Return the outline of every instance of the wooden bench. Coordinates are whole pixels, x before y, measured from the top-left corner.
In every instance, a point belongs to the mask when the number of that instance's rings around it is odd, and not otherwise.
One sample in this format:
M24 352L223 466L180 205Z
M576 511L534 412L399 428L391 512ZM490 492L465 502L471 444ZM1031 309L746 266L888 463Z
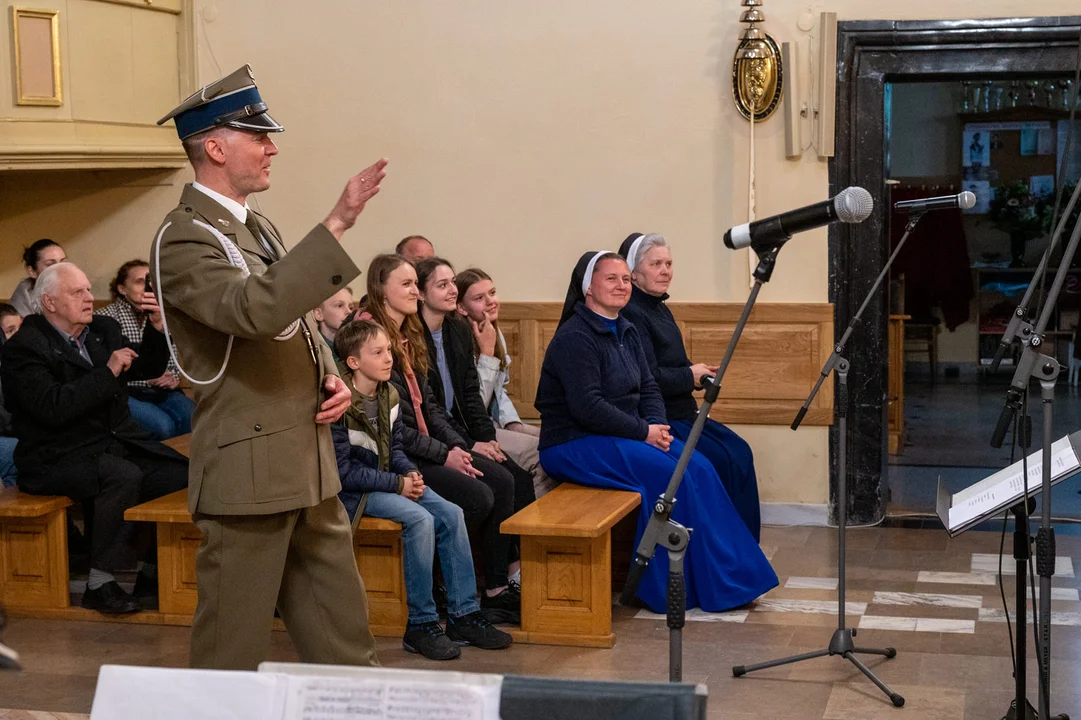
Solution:
M156 523L157 536L159 609L166 624L189 624L197 604L195 553L203 539L188 510L187 490L182 490L128 509L125 513L125 520ZM401 542L401 525L397 522L364 516L354 534L354 552L358 568L365 584L369 608L369 624L374 635L399 636L404 633L408 616L405 591Z
M159 610L166 624L190 624L197 602L195 554L203 538L188 512L187 490L182 490L128 509L125 513L125 520L156 523L158 563ZM401 636L404 632L408 617L404 579L401 537L401 525L397 522L364 516L354 535L354 553L359 571L364 580L369 607L369 623L373 634L383 636ZM190 435L185 435L164 442L187 457L190 453Z
M16 487L0 489L0 600L10 609L16 611L27 609L67 609L70 605L66 510L73 503L68 497L38 496L22 493Z
M522 590L522 632L514 634L516 642L593 647L613 647L615 639L611 629L612 594L611 581L611 528L640 505L641 497L637 492L589 488L565 482L502 523L501 532L521 536Z

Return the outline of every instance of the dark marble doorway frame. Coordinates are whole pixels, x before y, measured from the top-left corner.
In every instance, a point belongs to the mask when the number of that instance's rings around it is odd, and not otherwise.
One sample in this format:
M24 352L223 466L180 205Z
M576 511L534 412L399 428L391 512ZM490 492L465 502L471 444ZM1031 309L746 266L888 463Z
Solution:
M1081 16L947 21L851 21L838 24L836 153L829 163L829 196L851 185L860 185L872 193L877 211L861 225L832 224L829 230L829 297L835 305L835 329L838 339L889 256L885 207L888 158L887 85L893 82L959 80L972 75L987 79L1072 73L1076 67ZM886 417L887 363L887 288L883 285L848 342L847 354L852 366L849 377L851 400L848 427L848 522L867 525L882 520L886 509L887 448ZM830 511L836 508L838 429L835 423L830 429Z

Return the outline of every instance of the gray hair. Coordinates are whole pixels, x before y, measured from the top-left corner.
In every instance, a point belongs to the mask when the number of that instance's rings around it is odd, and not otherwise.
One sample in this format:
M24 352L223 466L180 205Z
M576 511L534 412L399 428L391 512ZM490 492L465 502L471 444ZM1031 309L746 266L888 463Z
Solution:
M71 269L78 269L72 262L61 262L48 267L39 275L34 284L31 296L31 310L36 313L43 313L42 298L45 294L56 297L59 291L61 273Z
M632 272L636 271L643 257L652 249L658 247L669 247L669 243L664 236L658 233L646 233L633 243L628 253L627 261Z

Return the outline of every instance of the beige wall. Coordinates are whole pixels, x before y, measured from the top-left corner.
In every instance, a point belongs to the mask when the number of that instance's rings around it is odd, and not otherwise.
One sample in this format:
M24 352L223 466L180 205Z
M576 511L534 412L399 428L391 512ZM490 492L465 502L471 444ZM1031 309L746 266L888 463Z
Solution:
M557 0L541 3L518 0L454 2L339 0L314 3L201 0L208 21L199 42L202 81L218 77L209 49L225 73L249 61L275 118L285 125L270 191L259 199L262 207L290 237L297 237L326 214L346 177L382 154L391 159L386 187L347 237L347 246L361 265L408 233L426 234L459 265L480 263L495 276L506 300L561 299L573 260L586 249L615 246L631 231L661 230L675 243L677 298L689 301L740 301L747 295L747 259L719 243L725 229L746 219L747 129L729 99L731 58L737 34L738 4L699 0ZM70 257L86 266L99 289L113 267L132 255L145 255L154 229L187 177L183 172L164 176L107 174L25 175L0 178L0 266L0 287L12 287L22 275L17 250L32 238L49 234L67 245ZM827 468L826 429L741 428L756 450L764 500L825 502ZM783 125L779 116L758 128L758 216L821 200L826 194L827 166L810 153L799 163L783 158ZM825 231L803 235L786 248L763 301L824 301L828 298ZM842 19L919 18L1016 15L1015 0L987 0L979 4L917 0L901 4L840 0L830 6ZM769 30L779 40L809 41L795 26L806 4L789 0L769 0L765 6ZM1038 9L1045 14L1076 12L1076 0L1047 0Z

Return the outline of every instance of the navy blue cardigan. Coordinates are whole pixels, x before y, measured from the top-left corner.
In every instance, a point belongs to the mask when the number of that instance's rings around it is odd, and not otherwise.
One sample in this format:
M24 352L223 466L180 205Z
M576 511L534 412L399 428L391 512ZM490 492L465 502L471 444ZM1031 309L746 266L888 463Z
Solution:
M535 404L542 417L540 450L587 436L602 435L645 441L650 424L665 423L664 405L646 360L638 332L630 322L621 317L613 334L603 318L579 303L573 316L557 329L545 353Z
M378 453L362 446L351 444L348 430L344 424L338 423L330 425L342 489L338 495L345 507L351 522L355 522L358 509L362 514L365 495L370 492L384 492L396 494L400 492L399 477L418 470L404 452L402 444L402 420L397 416L393 422L390 438L389 471L380 471ZM380 427L377 432L385 432Z
M669 420L693 420L699 407L692 395L694 388L694 377L690 369L691 363L686 353L682 334L671 312L665 303L669 295L653 296L633 286L631 300L620 314L635 326L639 333L648 364L664 400L666 415Z

